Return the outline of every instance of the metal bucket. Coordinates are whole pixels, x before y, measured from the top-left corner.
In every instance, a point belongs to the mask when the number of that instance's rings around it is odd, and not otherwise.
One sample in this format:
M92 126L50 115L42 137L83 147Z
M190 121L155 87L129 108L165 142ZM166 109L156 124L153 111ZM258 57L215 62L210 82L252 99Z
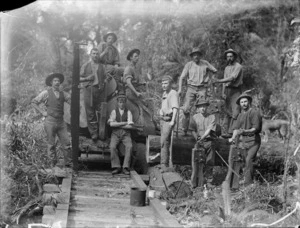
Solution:
M135 206L145 206L146 196L146 189L136 188L138 187L133 187L131 188L130 201L130 205Z

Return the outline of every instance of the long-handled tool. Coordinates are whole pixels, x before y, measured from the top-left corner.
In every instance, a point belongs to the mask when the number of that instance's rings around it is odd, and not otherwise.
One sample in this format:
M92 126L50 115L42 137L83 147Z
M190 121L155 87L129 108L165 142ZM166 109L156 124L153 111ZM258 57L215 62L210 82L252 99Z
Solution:
M179 107L177 114L177 118L175 119L177 119L176 123L177 125L176 134L176 138L178 138L179 123L179 121L180 109ZM179 95L178 102L180 108L180 106L180 97Z
M172 168L173 168L173 145L174 131L173 127L172 126L171 138L169 150L170 155L169 153L169 167Z

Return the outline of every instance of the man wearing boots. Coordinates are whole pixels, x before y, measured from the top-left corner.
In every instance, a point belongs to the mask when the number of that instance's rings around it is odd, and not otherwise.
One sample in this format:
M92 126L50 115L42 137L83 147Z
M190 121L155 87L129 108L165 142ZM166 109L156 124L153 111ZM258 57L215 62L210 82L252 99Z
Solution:
M228 113L225 119L225 125L227 129L226 135L232 135L233 131L232 127L238 116L240 112L240 106L236 104L237 98L242 94L243 76L243 70L242 65L237 62L237 58L238 54L233 49L229 49L225 51L225 56L227 61L227 65L224 72L224 79L215 80L215 83L223 83L223 87L222 94L225 99L226 107Z
M170 75L169 77L168 75L162 78L162 87L163 91L161 108L160 113L161 119L161 171L164 172L168 171L169 161L170 145L172 134L173 129L176 121L176 118L179 106L178 100L179 98L178 93L174 90L171 88L173 80Z
M84 101L86 112L88 129L90 134L93 141L97 141L98 137L98 124L97 111L99 111L100 101L100 94L103 90L105 77L105 73L103 65L99 63L99 52L97 48L93 48L90 53L91 60L82 65L80 72L80 80L82 83L81 85L83 88Z
M198 48L194 48L190 54L192 61L188 62L185 66L179 79L179 86L178 93L180 97L182 94L182 88L183 80L187 77L187 90L185 98L185 102L183 106L184 119L182 124L183 126L183 130L186 135L188 130L189 124L191 104L193 102L197 99L206 99L207 91L207 87L209 78L208 76L208 72L216 73L217 72L216 68L211 65L208 61L201 59L202 51Z
M111 140L110 144L111 158L112 174L118 174L122 172L127 175L131 174L129 170L130 165L132 149L132 145L131 134L130 129L132 129L133 121L132 113L126 107L126 101L127 99L124 93L120 92L117 98L118 103L116 108L111 113L109 118L108 123L112 129ZM121 168L119 155L118 146L122 142L125 147L125 155L123 163L123 171Z
M53 167L57 164L57 158L55 138L57 135L61 144L64 157L64 165L67 166L72 167L72 158L70 146L70 140L68 136L67 127L65 123L63 118L64 112L64 102L71 103L71 97L66 93L60 90L60 85L64 80L64 76L59 73L53 73L48 75L45 81L46 85L50 87L49 89L43 91L36 97L32 101L32 106L42 114L46 118L44 124L45 129L47 136L47 150L49 159L50 159ZM46 112L38 105L44 103L47 108Z
M253 182L253 162L260 147L261 143L260 133L262 128L262 118L258 110L251 107L252 97L247 94L243 94L238 97L236 102L241 108L241 112L238 117L236 122L233 127L234 131L233 132L233 136L228 140L233 143L236 137L242 136L242 139L241 139L243 146L246 150L245 159L245 163L246 161L244 172L245 180L244 184L247 186Z

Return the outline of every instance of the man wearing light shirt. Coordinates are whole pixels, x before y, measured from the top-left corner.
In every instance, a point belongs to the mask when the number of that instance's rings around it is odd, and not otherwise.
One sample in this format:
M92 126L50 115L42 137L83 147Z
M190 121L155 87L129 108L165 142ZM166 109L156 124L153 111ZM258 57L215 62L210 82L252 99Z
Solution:
M178 93L180 97L182 94L182 88L183 80L187 77L187 90L185 98L185 102L183 106L184 119L182 124L183 126L183 130L186 135L189 127L190 111L193 102L197 99L206 99L207 91L207 86L209 78L208 77L208 72L216 73L217 69L211 65L207 60L200 59L202 53L199 48L194 48L190 54L192 61L188 62L185 66L179 79L179 86Z
M132 143L130 129L132 129L133 119L131 111L126 108L126 101L127 99L125 94L120 92L117 99L118 103L117 108L112 111L109 118L108 123L112 129L111 141L110 144L111 157L112 175L117 174L122 172L127 175L130 174L129 170L131 158L132 150ZM118 153L118 146L122 142L125 147L125 154L123 164L123 169L121 169L120 161Z
M48 75L45 81L46 85L50 87L49 89L43 91L36 97L32 101L32 106L37 110L45 117L46 117L44 125L47 136L47 146L48 156L51 161L52 166L55 166L57 162L57 159L55 139L56 135L57 135L59 139L62 146L61 148L63 152L64 158L64 166L72 166L71 152L70 147L70 140L67 131L67 127L65 123L63 118L64 112L64 102L71 103L71 99L70 95L60 90L60 85L64 80L64 75L57 73L52 74ZM38 105L44 103L47 108L46 112Z

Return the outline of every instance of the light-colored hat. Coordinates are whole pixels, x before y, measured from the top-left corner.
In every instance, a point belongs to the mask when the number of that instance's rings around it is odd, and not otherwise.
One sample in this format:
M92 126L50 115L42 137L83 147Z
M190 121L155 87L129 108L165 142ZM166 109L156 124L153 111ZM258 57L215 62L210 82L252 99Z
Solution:
M114 40L113 42L116 42L117 40L117 35L116 34L112 32L108 32L107 34L103 36L103 40L106 42L108 36L111 36L109 35L113 36Z
M198 48L193 48L190 54L189 54L192 58L193 54L198 53L201 55L202 53L201 49L197 47Z
M52 82L53 78L59 78L61 84L62 82L63 84L64 79L64 75L60 73L52 73L48 75L45 80L45 84L48 86L52 86Z
M208 101L204 99L198 99L195 104L196 108L198 106L204 105L209 106L209 101Z
M228 53L231 53L235 55L235 59L238 55L237 52L230 48L231 49L229 49L224 52L225 56L226 57Z
M173 82L173 78L169 75L165 75L162 77L162 81L167 81L168 79L169 82Z

